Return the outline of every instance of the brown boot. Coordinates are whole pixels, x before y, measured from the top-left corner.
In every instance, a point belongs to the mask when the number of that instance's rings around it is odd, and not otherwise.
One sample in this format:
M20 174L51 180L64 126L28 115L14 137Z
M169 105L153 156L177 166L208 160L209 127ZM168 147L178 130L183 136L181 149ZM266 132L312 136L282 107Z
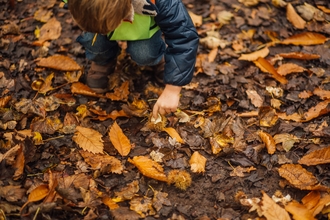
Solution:
M163 80L164 76L165 62L164 56L159 63L157 65L153 66L154 75L156 80L157 80L158 83L163 84L164 84L164 78Z
M95 64L93 61L87 74L86 81L86 83L94 92L99 93L103 93L108 91L108 87L109 75L114 72L116 65L117 62L116 59L104 66Z

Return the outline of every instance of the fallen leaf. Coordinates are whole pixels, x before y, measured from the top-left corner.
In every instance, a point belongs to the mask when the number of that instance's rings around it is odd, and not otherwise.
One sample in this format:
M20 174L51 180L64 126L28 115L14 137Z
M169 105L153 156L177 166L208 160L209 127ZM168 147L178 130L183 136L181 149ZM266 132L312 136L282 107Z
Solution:
M115 202L120 202L128 200L130 200L138 193L139 189L139 181L135 180L134 181L128 184L127 185L127 186L122 188L119 192L115 192L115 196L117 196L113 199L111 199Z
M9 202L14 202L21 201L24 196L25 196L26 190L22 188L18 184L17 186L11 185L7 185L9 186L1 186L0 189L0 196Z
M47 196L49 192L49 189L47 184L43 184L41 185L40 185L31 191L28 197L28 199L26 203L21 207L21 212L29 203L34 202L41 200Z
M115 202L109 197L108 196L104 196L102 199L102 201L110 210L114 210L120 207L119 206L116 202Z
M292 73L301 73L305 71L306 69L296 64L292 63L286 63L282 65L277 68L277 72L282 76L285 76Z
M296 201L292 201L285 206L285 210L287 210L291 215L292 213L293 219L306 220L314 220L313 213L303 205L299 203Z
M145 218L147 216L152 216L156 214L156 213L152 205L152 199L148 197L135 197L131 199L129 203L130 205L130 209L134 211L139 214L141 218Z
M279 74L278 73L274 67L265 59L261 57L259 57L255 62L254 60L255 65L260 68L263 72L266 72L271 74L273 78L280 82L282 84L287 84L287 79Z
M197 151L195 151L191 157L189 161L189 163L191 167L191 171L195 173L203 173L205 172L205 168L207 159Z
M152 160L147 157L143 156L136 156L132 159L128 158L128 162L129 162L136 166L138 169L143 175L157 180L166 182L167 180L167 178L164 172L164 170L162 166L156 162Z
M318 33L308 32L304 32L306 33L302 33L294 35L282 41L281 43L287 45L291 44L296 45L311 45L324 44L327 39L324 35Z
M127 156L129 153L132 147L130 141L119 126L115 120L109 131L109 134L110 140L121 156Z
M203 17L201 15L197 15L194 13L190 11L188 11L189 14L195 26L196 27L200 27L203 23Z
M276 147L275 142L272 136L269 134L263 131L260 131L258 132L259 136L264 143L265 143L268 153L269 154L274 154L276 150Z
M88 151L95 154L99 153L103 154L103 150L104 146L103 143L102 136L98 131L88 128L80 126L76 126L76 131L72 139L73 139L73 141L77 143L83 150Z
M318 96L322 99L324 100L329 99L330 99L330 91L328 90L324 90L320 88L315 88L313 92L313 94Z
M125 81L120 87L115 88L113 93L106 93L106 97L114 101L127 101L129 93L129 81Z
M285 220L289 220L291 219L289 215L286 210L281 207L277 204L264 192L262 192L263 196L262 199L262 203L261 208L262 212L261 212L263 216L265 216L267 220L279 220L277 219Z
M12 98L11 96L3 96L5 97L0 97L0 108L2 108L6 107L6 106Z
M239 60L254 61L261 57L264 58L269 54L269 50L268 47L266 47L262 49L258 51L257 51L247 54L243 54L238 58Z
M57 39L61 36L62 26L61 28L61 23L54 17L53 17L45 24L40 28L40 36L38 40L32 44L41 46L43 43L44 42L48 40L53 40Z
M170 127L165 127L167 128L163 128L163 132L164 131L168 134L174 139L178 142L182 144L186 143L185 142L180 136L176 130L174 128Z
M280 176L284 178L292 185L297 188L301 190L326 190L329 188L328 187L320 185L317 179L313 174L309 172L300 165L298 164L283 164L278 170Z
M82 83L78 82L74 82L76 83L72 83L71 88L72 95L73 94L77 94L89 96L94 97L103 98L107 98L103 95L99 94L95 92L87 86Z
M307 154L301 158L298 162L301 164L303 164L309 166L321 164L325 164L330 163L330 146L327 147L313 151Z
M61 55L54 55L46 58L42 58L37 61L37 65L41 67L44 67L62 71L77 71L82 69L82 67L76 63L73 59L67 56Z
M245 177L244 173L250 173L251 171L256 170L256 168L252 166L250 167L244 167L238 166L234 168L233 171L230 172L230 176Z
M295 28L300 29L304 29L306 24L306 21L301 18L297 13L291 3L288 3L286 9L287 9L287 13L286 14L287 18Z
M302 99L306 99L310 98L313 94L313 92L309 91L303 91L299 93L298 97Z
M317 54L308 54L301 52L291 52L289 53L283 53L277 54L280 56L284 58L295 59L304 60L308 60L319 59L321 56Z
M275 144L282 143L283 148L286 152L290 151L294 144L294 143L299 142L299 138L291 134L285 133L281 134L277 134L272 138L274 138Z
M257 93L257 91L249 89L245 91L247 92L246 93L252 104L256 107L261 107L263 104L263 100L261 96Z
M17 152L16 160L14 161L13 168L15 168L16 169L14 174L13 177L14 180L18 180L23 175L24 171L25 162L25 158L22 145L20 147Z
M278 117L274 108L267 106L261 106L263 107L259 107L258 115L259 121L259 125L263 127L273 127L276 123L278 121ZM274 100L273 98L272 100Z

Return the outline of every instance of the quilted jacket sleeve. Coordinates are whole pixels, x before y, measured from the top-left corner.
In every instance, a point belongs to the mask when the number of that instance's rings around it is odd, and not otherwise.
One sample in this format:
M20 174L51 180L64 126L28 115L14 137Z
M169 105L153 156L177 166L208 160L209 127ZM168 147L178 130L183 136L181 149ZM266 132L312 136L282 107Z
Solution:
M191 81L193 76L199 39L197 32L186 9L181 0L156 0L156 6L159 14L155 18L156 23L157 23L164 35L167 46L165 57L166 62L165 67L164 80L165 84L170 84L180 86L186 85Z

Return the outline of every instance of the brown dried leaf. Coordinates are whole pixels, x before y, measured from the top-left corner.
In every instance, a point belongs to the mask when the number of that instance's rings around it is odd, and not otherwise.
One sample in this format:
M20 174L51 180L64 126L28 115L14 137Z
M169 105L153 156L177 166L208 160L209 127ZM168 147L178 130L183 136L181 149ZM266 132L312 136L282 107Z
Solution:
M275 125L278 120L278 115L277 117L276 112L274 108L267 106L262 106L264 107L260 107L258 113L259 122L260 126L265 127L271 127Z
M260 131L258 132L259 136L264 143L265 143L267 150L269 154L274 154L276 150L276 145L274 140L272 136L269 134L263 131Z
M120 87L115 88L113 93L106 93L106 97L114 101L127 101L129 93L129 81L125 81Z
M321 89L322 88L315 88L313 92L313 94L318 96L322 99L324 100L326 99L330 99L330 91Z
M325 13L330 14L330 9L324 6L319 5L316 7L320 9Z
M189 14L195 26L196 27L200 27L203 23L203 17L201 15L197 15L190 11L188 11Z
M80 69L79 71L71 71L71 72L69 71L64 74L64 78L70 83L78 82L83 73Z
M24 171L25 162L25 158L23 150L23 147L21 146L18 151L17 154L16 160L13 166L13 168L15 168L16 169L14 174L13 179L16 180L18 179L23 175Z
M42 94L46 94L49 91L53 90L52 84L52 80L54 77L54 73L50 73L46 78L47 79L40 79L36 80L32 83L31 88L36 91L37 91Z
M88 151L95 154L99 153L103 154L103 147L104 147L102 138L102 134L101 134L97 131L92 129L79 126L77 126L76 129L76 131L72 139L73 139L73 141L77 143L83 150Z
M263 99L257 92L257 91L249 89L245 91L247 92L246 93L252 104L256 107L261 107L263 104Z
M13 97L9 96L3 96L5 97L0 97L0 108L2 108L6 107L6 106L11 99Z
M153 206L155 208L157 212L160 211L163 205L163 204L167 206L170 206L171 204L170 200L167 198L168 194L164 192L156 191L158 190L153 190L154 194L154 196L152 200Z
M131 200L136 194L139 190L139 181L135 180L134 181L128 184L127 185L126 187L122 188L119 192L115 192L115 194L116 198L112 199L115 202L121 202L127 200Z
M122 164L121 163L118 159L114 157L109 155L105 155L93 154L89 152L80 150L82 151L79 151L82 157L84 158L85 162L91 166L93 170L99 169L102 174L113 173L120 174L122 173L124 169Z
M284 164L278 169L279 173L280 176L284 178L291 184L295 187L301 190L325 190L329 188L319 184L317 179L313 174L309 172L300 165L298 164Z
M54 17L53 17L45 24L40 28L40 36L38 40L39 41L34 42L34 45L42 45L43 43L44 42L48 40L53 40L58 39L61 35L61 29L62 31L61 23Z
M18 184L18 186L9 185L7 186L1 186L0 189L0 197L4 198L5 199L9 202L16 202L23 199L24 195L25 197L26 190L22 188Z
M289 215L286 210L282 208L277 204L264 192L261 193L263 193L261 209L262 211L262 215L266 217L267 220L277 220L279 219L284 220L289 220L291 219Z
M291 52L289 53L283 53L277 54L280 56L284 58L294 59L305 60L319 59L320 57L320 55L316 54L308 54L301 52Z
M289 203L285 206L285 210L292 214L293 218L293 219L300 220L314 220L313 213L303 205L294 200L295 201L293 201Z
M63 125L59 118L58 117L50 116L52 117L40 118L34 118L32 122L31 123L30 127L33 132L37 132L45 134L53 134L57 131L63 127Z
M237 168L236 166L232 172L230 172L230 176L232 176L245 177L244 173L249 173L254 170L256 170L256 168L252 166L250 167L245 167L237 166Z
M302 33L294 35L282 41L281 43L287 45L291 44L296 45L311 45L324 44L327 39L324 35L318 33L308 32L304 32L306 33Z
M130 209L133 210L140 215L141 218L145 218L147 216L151 216L156 214L156 213L152 205L152 199L147 197L135 197L129 202L130 206Z
M163 128L163 132L164 131L168 134L174 139L178 142L182 144L186 143L185 142L180 136L176 130L174 128L170 127L165 127L167 128Z
M104 121L108 119L116 120L119 117L130 117L129 114L128 116L124 110L116 111L118 110L114 110L108 114L104 115L100 115L96 118L99 119L97 120Z
M207 159L197 151L195 151L191 157L189 161L189 163L191 167L191 171L195 173L203 173L205 172L205 168Z
M134 159L128 159L129 162L136 166L141 173L146 176L157 180L166 182L167 180L167 178L164 172L164 171L163 167L156 162L152 160L147 157L143 156L136 156L132 158Z
M109 134L110 140L121 156L127 156L129 153L132 147L130 141L119 126L115 120L109 131Z
M305 71L306 69L296 64L292 63L288 63L281 65L277 70L277 71L281 76L285 76L292 73L301 73Z
M322 148L309 153L301 158L298 162L301 164L303 164L309 166L321 164L325 164L330 163L330 146L324 148Z
M266 47L262 49L258 51L257 51L247 54L242 54L239 58L239 60L254 61L261 57L264 58L269 54L269 50L268 47Z
M72 83L71 88L72 95L73 94L77 94L89 96L94 97L102 98L106 98L106 97L100 94L98 94L96 93L87 86L79 82L74 82L76 83Z
M287 11L286 15L288 20L290 21L292 25L298 29L304 29L306 24L306 21L301 18L297 13L294 8L291 4L292 3L288 3L287 6Z
M43 67L49 68L62 71L77 71L82 69L82 67L77 64L73 59L67 56L61 55L54 55L46 58L42 58L37 61L37 65Z
M294 143L299 142L299 138L291 134L285 133L281 134L277 134L273 137L275 141L276 144L281 143L282 143L283 149L288 152L293 147Z
M310 192L305 196L301 199L302 204L307 208L310 210L311 210L316 207L316 206L319 202L321 198L321 193L318 191L312 191Z
M288 82L286 78L278 74L278 73L271 63L269 63L266 59L259 57L255 62L254 60L255 65L260 68L263 72L266 72L271 74L273 78L280 82L282 84L287 84L287 82Z

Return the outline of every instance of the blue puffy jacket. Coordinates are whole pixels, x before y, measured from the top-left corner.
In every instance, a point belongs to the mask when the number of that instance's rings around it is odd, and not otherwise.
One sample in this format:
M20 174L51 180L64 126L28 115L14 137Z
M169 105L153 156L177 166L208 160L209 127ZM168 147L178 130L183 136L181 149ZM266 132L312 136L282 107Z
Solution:
M192 79L196 60L197 50L199 42L199 38L191 19L186 9L181 0L156 0L155 6L157 13L155 20L165 37L165 41L168 46L165 53L165 59L166 61L164 77L165 84L170 84L180 86L188 84ZM148 0L149 3L152 3Z

